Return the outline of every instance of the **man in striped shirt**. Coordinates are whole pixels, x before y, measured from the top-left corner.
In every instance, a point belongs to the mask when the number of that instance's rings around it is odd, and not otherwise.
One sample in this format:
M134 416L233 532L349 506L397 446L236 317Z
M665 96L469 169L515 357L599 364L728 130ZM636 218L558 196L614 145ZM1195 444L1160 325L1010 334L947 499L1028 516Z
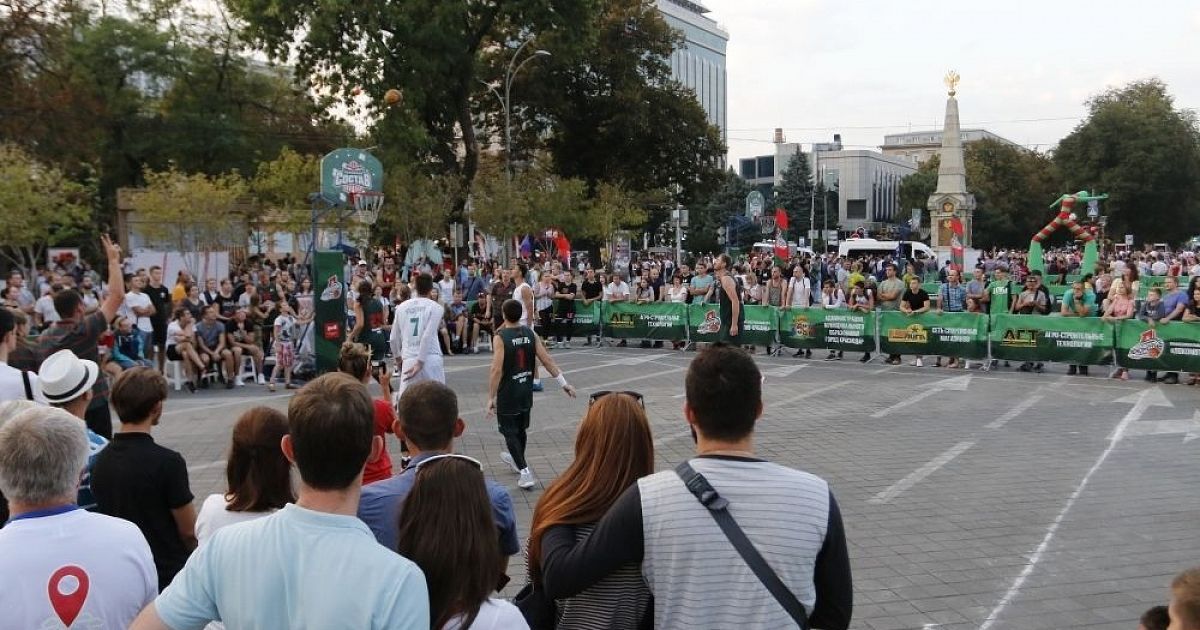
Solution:
M845 537L839 509L825 479L760 459L753 452L754 425L763 412L760 371L750 356L738 348L719 343L700 353L688 368L684 414L697 441L697 456L689 462L729 504L728 511L764 558L806 610L811 628L844 630L849 626L852 604L852 583ZM621 496L586 540L576 543L571 526L549 528L542 540L542 581L547 597L562 598L577 594L624 564L638 561L654 599L655 628L795 628L792 617L759 580L710 515L674 471L663 471L642 479Z

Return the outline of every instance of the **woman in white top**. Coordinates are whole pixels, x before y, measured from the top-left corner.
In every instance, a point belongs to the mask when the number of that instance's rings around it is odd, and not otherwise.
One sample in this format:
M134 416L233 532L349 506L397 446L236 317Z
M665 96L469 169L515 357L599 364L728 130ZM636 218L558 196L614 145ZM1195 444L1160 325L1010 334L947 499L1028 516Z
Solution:
M667 301L673 303L685 303L688 293L688 288L682 282L682 277L677 274L673 276L671 286L667 287Z
M439 291L439 303L448 304L454 294L455 286L455 281L451 274L451 270L447 268L443 270L441 279L437 283Z
M400 511L398 552L418 565L424 574L429 592L431 629L438 630L528 630L528 626L519 610L506 600L489 598L502 582L501 555L491 504L485 484L480 462L462 455L442 454L428 458L416 464L414 484Z
M201 546L220 528L230 524L256 519L270 514L295 500L291 482L290 464L280 448L281 438L288 433L287 418L283 413L272 408L259 406L249 409L240 416L233 429L231 444L226 463L227 493L208 495L198 513L195 530L198 542Z

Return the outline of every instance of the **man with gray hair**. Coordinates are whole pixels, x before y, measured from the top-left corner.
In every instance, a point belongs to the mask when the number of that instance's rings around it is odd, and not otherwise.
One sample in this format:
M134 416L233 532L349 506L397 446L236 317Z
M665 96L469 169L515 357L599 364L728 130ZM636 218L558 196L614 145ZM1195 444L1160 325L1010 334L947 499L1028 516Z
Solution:
M6 627L32 628L55 627L88 627L125 628L157 593L157 577L149 546L136 526L126 521L81 510L75 503L80 471L84 468L89 448L83 422L61 409L40 407L20 413L0 427L0 489L8 499L12 517L0 534L0 606Z

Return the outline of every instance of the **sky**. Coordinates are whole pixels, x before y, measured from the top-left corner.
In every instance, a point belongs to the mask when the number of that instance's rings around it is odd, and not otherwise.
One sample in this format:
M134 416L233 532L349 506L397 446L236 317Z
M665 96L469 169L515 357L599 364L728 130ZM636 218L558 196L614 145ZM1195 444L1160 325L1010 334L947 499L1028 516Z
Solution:
M942 128L946 96L943 76L952 68L962 75L957 94L963 128L982 127L1020 144L1043 150L1051 149L1085 117L1087 98L1134 80L1156 77L1165 82L1178 108L1200 109L1200 0L1151 0L1143 3L1106 0L956 0L703 0L711 17L730 32L727 66L729 156L734 165L737 158L773 153L771 142L774 127L784 127L787 142L827 142L838 132L847 148L879 149L885 134Z

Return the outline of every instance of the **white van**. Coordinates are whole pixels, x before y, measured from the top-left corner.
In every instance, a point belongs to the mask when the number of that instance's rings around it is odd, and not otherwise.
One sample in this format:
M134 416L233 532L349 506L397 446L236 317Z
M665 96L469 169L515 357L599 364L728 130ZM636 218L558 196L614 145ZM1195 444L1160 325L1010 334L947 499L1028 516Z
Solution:
M856 258L865 256L895 254L899 248L900 256L909 260L915 259L924 261L935 258L935 252L927 245L918 241L883 241L870 238L856 238L840 241L837 254L842 257Z

